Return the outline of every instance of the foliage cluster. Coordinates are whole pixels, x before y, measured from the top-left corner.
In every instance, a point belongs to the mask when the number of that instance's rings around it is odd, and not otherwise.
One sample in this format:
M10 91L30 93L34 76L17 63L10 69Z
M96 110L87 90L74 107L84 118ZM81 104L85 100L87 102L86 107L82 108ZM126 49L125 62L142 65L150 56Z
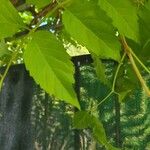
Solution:
M34 79L46 92L55 97L73 105L79 109L81 108L74 89L75 80L74 79L74 74L75 70L71 58L67 53L65 47L69 43L84 46L90 53L93 59L97 75L102 83L109 89L105 97L93 108L88 111L83 112L83 111L77 113L75 117L75 128L85 128L90 127L98 141L108 149L116 149L108 143L102 123L92 114L97 107L114 95L118 97L119 102L121 102L127 98L132 92L138 86L143 88L146 95L150 96L150 91L148 86L144 77L145 74L150 75L148 63L150 59L149 51L150 45L150 29L149 25L150 21L150 1L136 0L126 0L122 1L114 0L56 0L52 1L46 0L40 1L28 0L22 5L18 5L16 1L0 0L0 35L1 65L6 65L6 69L3 75L1 75L0 88L10 67L14 63L20 63L24 62L31 75ZM109 75L107 68L106 67L112 63L116 64L114 68ZM87 124L81 124L78 118L84 119ZM88 123L86 120L92 120Z

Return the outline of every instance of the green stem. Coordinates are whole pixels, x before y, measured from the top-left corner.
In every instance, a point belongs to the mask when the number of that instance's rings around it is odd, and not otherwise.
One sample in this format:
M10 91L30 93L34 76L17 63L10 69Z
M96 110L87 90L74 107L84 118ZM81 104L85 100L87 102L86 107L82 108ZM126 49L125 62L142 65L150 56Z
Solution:
M111 91L106 97L97 104L96 108L102 104L104 102L115 92L113 91Z
M11 65L13 61L16 57L18 53L18 51L15 51L12 56L12 57L9 62L4 72L4 73L1 78L0 83L0 91L1 91L3 84L5 78Z
M115 92L115 87L118 74L121 67L125 58L126 54L127 53L124 53L118 66L115 73L113 81L112 89L111 90L104 99L103 99L96 105L97 106L93 108L95 109L90 111L92 111L96 110L98 107L99 106L104 102L114 93L115 94L119 94Z
M115 90L115 86L118 74L124 60L126 55L126 53L124 53L121 59L121 61L118 66L114 77L112 89L113 93Z

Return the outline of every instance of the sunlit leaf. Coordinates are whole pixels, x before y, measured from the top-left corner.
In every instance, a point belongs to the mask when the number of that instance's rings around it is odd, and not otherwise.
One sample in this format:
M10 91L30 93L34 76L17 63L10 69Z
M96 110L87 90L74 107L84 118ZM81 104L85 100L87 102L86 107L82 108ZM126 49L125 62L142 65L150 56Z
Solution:
M34 78L36 82L40 84L42 88L48 92L48 93L53 95L60 99L65 101L79 108L80 108L79 104L76 97L73 86L74 80L73 76L74 74L74 70L73 65L68 54L66 52L63 46L55 37L52 33L45 31L40 31L35 33L34 34L32 38L32 39L28 44L24 54L24 58L25 64L30 73L30 75Z
M5 38L14 34L21 28L25 27L24 26L23 22L17 11L14 7L10 2L9 0L0 0L0 39Z
M136 41L139 41L139 27L138 23L137 8L132 4L130 0L99 0L99 5L107 14L113 21L113 25L118 29L120 34L123 35L124 35L129 38Z
M65 10L63 14L63 21L65 28L70 35L75 40L80 44L84 46L91 52L97 55L98 57L108 59L110 58L119 61L120 59L120 45L115 34L115 30L111 24L111 20L107 17L104 11L100 9L97 5L97 1L93 0L94 1L82 0L75 0L70 7Z

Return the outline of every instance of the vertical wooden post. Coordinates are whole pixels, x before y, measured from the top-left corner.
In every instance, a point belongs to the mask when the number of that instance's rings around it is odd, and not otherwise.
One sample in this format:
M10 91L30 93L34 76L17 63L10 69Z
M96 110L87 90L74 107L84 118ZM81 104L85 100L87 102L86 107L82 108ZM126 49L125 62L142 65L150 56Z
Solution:
M75 67L75 89L78 100L80 103L80 62L79 61L75 61L74 63ZM81 145L80 140L80 131L77 129L75 129L74 132L74 149L76 150L80 150ZM76 108L75 107L74 112L77 112L79 110Z
M11 67L4 81L4 83L2 89L0 93L0 111L1 115L0 122L0 149L3 150L33 150L33 145L31 123L30 119L31 115L31 107L33 91L33 83L34 83L32 79L29 75L24 66L25 65L17 65ZM1 73L3 72L1 69Z

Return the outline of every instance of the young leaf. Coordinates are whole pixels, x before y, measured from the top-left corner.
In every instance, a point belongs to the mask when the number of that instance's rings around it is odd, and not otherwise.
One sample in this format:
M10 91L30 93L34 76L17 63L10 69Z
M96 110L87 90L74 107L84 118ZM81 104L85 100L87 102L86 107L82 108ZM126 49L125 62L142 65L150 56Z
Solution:
M24 27L23 21L22 20L17 11L14 7L10 2L9 0L0 0L0 39L2 39L12 35L16 33L19 29Z
M90 123L91 117L89 113L85 111L80 111L76 113L74 117L73 124L74 128L79 129L81 129L88 128Z
M111 20L106 16L105 12L98 7L97 2L96 0L91 1L85 0L75 0L70 7L65 10L63 14L63 21L65 28L67 31L72 37L75 40L80 44L84 46L91 52L95 54L99 57L101 58L105 58L109 59L110 58L119 61L120 57L120 45L115 35L115 31L112 25L111 24Z
M58 98L67 102L79 108L80 108L79 104L76 97L73 86L74 80L73 76L74 72L74 68L69 56L66 52L62 44L56 38L53 34L47 31L39 31L35 33L34 32L32 39L28 44L26 50L25 48L24 57L25 64L31 75L35 80L36 82L40 84L42 88L50 94L52 94Z
M105 74L105 67L100 59L95 55L93 55L94 60L93 58L94 61L93 65L94 65L98 79L105 85L108 85L109 84Z
M139 41L139 29L138 20L137 11L136 7L132 4L130 0L99 0L99 5L107 14L113 21L113 25L117 28L120 34L124 35L129 38L137 42Z
M52 1L50 0L27 0L26 3L33 4L37 6L39 8L41 8L47 5Z

